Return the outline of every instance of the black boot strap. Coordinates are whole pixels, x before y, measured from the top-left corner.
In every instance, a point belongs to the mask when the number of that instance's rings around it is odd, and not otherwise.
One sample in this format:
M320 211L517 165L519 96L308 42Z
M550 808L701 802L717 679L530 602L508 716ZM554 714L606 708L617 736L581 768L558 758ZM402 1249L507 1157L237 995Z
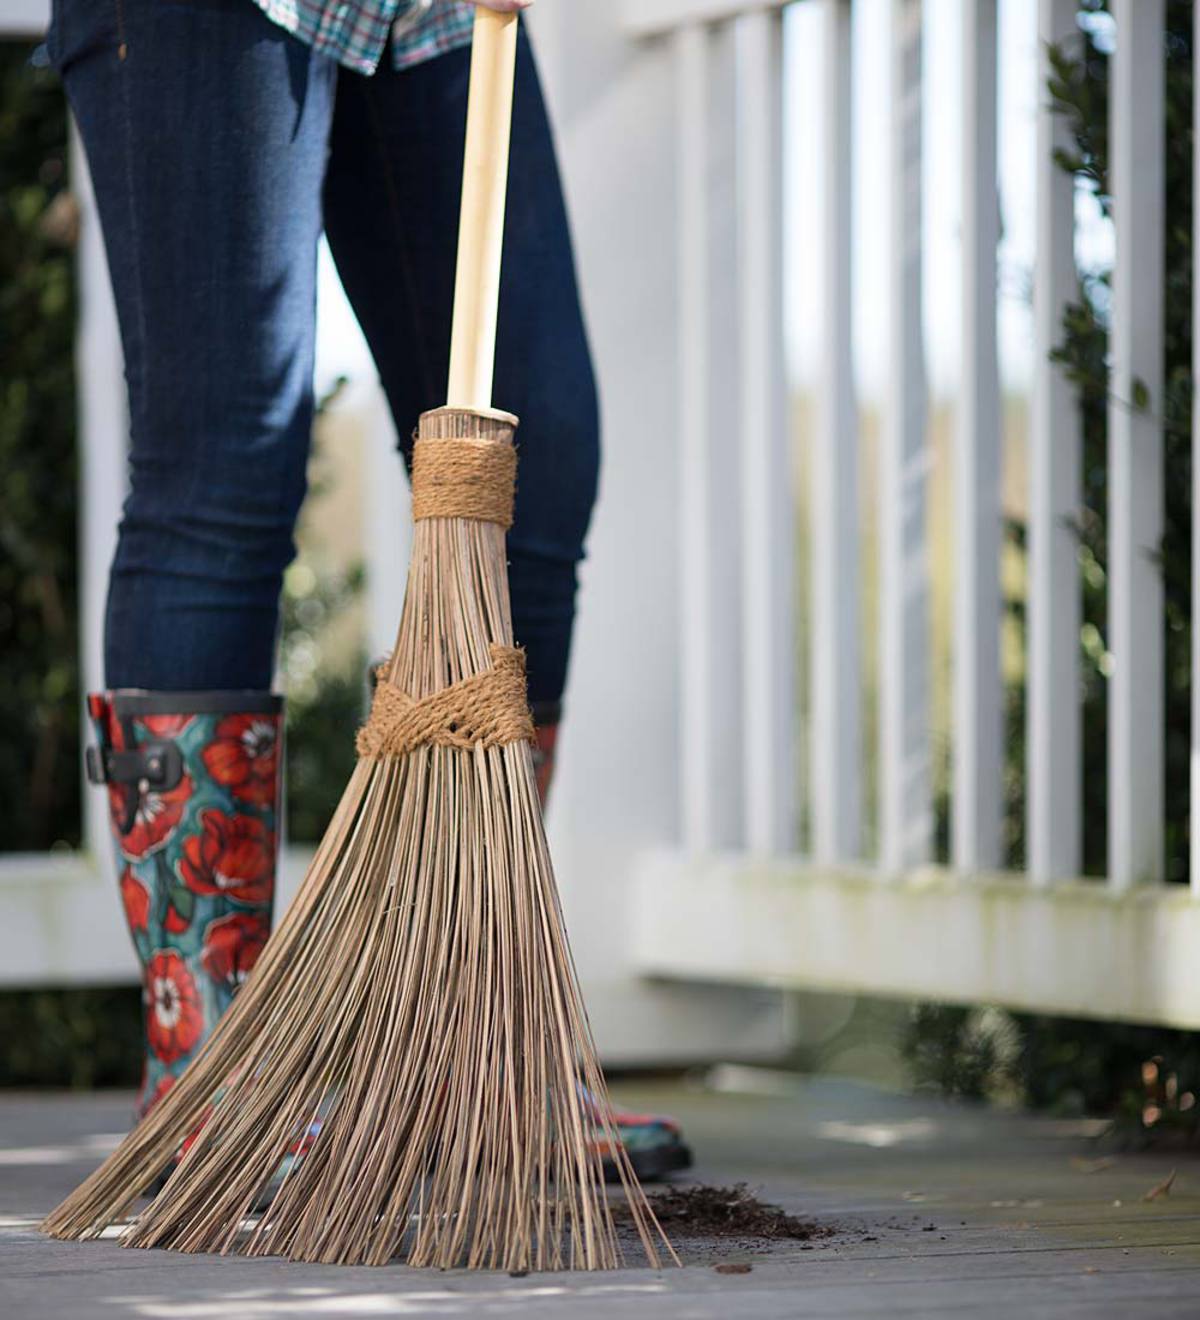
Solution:
M178 747L171 741L151 740L131 750L118 750L107 747L89 746L86 750L86 770L89 781L94 784L112 784L145 787L159 791L167 791L177 786L183 778L183 757Z

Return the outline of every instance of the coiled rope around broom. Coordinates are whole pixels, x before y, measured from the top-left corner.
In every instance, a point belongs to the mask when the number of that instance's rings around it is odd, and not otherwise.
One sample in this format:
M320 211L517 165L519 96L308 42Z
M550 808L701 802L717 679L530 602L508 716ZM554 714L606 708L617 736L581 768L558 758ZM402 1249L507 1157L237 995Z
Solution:
M523 648L490 645L491 667L419 700L388 680L381 665L370 716L356 737L358 756L373 759L402 755L423 746L445 746L472 749L533 740L534 727L527 700ZM412 456L413 519L463 518L496 523L507 529L512 523L517 455L511 443L466 439L428 439L416 441Z

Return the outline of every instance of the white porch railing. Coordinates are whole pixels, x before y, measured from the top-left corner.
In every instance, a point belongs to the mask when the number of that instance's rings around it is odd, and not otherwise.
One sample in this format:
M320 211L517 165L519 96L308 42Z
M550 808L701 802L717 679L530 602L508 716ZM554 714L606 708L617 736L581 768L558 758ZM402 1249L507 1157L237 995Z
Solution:
M920 301L927 254L921 247L922 18L919 0L890 0L889 277L883 295L891 345L879 456L879 617L863 636L859 621L858 431L853 369L850 98L855 82L850 0L795 0L823 11L825 169L818 186L825 286L819 418L811 451L810 623L808 764L796 765L793 486L788 457L780 304L783 262L782 4L761 0L624 0L618 7L540 0L535 23L562 152L605 407L608 463L583 594L562 770L551 820L566 906L600 1042L611 1059L686 1057L768 1050L782 1039L777 997L728 987L798 987L971 1001L1200 1027L1200 862L1192 890L1162 884L1162 591L1150 556L1161 528L1161 441L1154 418L1114 408L1110 430L1112 723L1109 882L1079 881L1083 778L1077 666L1081 595L1074 537L1064 523L1079 506L1081 445L1072 390L1047 358L1074 287L1072 183L1050 160L1064 126L1040 107L1034 379L1030 434L1027 875L999 874L1001 805L999 398L996 338L996 0L963 4L963 381L954 447L955 560L952 868L932 868L926 386ZM1111 129L1117 241L1112 354L1116 397L1138 376L1156 393L1162 365L1162 0L1113 0L1118 32ZM133 970L106 866L99 809L80 858L0 858L0 982L126 979ZM81 353L88 460L81 489L87 682L97 681L98 602L118 503L124 416L103 261L85 196ZM393 627L401 576L398 493L375 498L370 543L375 641ZM862 657L877 646L879 678L878 853L863 855ZM1039 40L1068 36L1076 10L1071 0L1038 0ZM379 440L369 469L372 492L399 487L389 443ZM1200 703L1192 731L1200 816ZM812 844L797 852L802 815Z
M774 98L782 47L781 6L762 0L627 0L628 30L672 41L678 108L677 137L682 453L682 845L641 859L636 963L654 975L908 995L1200 1026L1200 977L1193 952L1200 929L1200 892L1163 884L1163 589L1155 557L1162 528L1163 452L1158 417L1124 407L1138 378L1160 399L1163 374L1164 8L1162 0L1116 0L1110 131L1115 230L1109 431L1110 617L1109 869L1107 882L1080 881L1083 776L1078 662L1081 588L1072 521L1081 503L1081 439L1074 395L1048 354L1060 336L1064 303L1075 294L1072 182L1052 160L1065 129L1039 94L1033 392L1029 443L1028 874L1001 875L1004 741L1000 659L1001 411L997 342L997 0L970 0L962 6L962 365L953 449L954 560L951 868L931 868L927 479L929 462L921 308L921 235L921 0L888 0L890 60L888 375L878 467L879 840L877 857L862 856L861 652L858 562L857 425L851 352L851 0L803 0L822 10L825 168L820 184L825 334L811 468L811 725L805 792L777 802L776 787L792 794L795 694L781 695L781 671L791 672L790 524L778 494L793 484L776 427L783 386L773 302L784 268L778 228L764 213L784 165ZM723 516L716 504L718 450L732 443L740 457L742 606L737 628L713 567ZM713 356L709 247L731 210L737 231L740 353ZM732 34L739 53L733 95L738 111L732 166L707 129L729 92L712 74L712 53ZM1048 43L1078 36L1072 0L1038 0L1037 31L1044 89ZM718 446L706 424L706 400L724 391L742 399L739 430ZM713 836L734 779L744 806L740 831ZM811 854L796 855L791 831L800 802L810 806ZM743 757L719 712L731 700L741 712ZM1194 783L1200 775L1200 718L1193 723ZM740 674L739 698L723 679Z

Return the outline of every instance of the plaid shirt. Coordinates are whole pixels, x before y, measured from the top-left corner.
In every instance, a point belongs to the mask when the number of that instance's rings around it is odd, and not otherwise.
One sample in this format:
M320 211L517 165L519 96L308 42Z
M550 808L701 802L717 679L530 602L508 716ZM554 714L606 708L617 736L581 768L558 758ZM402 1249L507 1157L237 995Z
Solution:
M393 38L393 62L397 69L408 67L470 43L476 5L466 0L254 0L269 18L321 53L358 72L373 75L381 59L391 31Z

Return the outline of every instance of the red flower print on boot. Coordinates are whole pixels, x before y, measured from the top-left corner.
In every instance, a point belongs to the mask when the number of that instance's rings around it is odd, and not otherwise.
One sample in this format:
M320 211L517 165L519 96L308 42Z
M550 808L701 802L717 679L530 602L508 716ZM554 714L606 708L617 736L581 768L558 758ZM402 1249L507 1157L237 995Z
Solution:
M201 960L202 967L213 979L234 989L239 987L257 961L269 934L269 924L267 913L243 913L235 912L213 921L207 929Z
M278 728L277 719L269 715L243 714L226 717L216 726L214 739L202 752L203 762L214 780L228 788L236 798L259 807L274 807L277 784Z
M257 818L241 815L230 816L211 808L201 814L202 832L185 838L179 865L180 873L187 887L198 895L220 895L245 904L264 904L270 899L273 889L275 858L274 834Z
M192 782L186 774L174 788L162 791L151 789L140 793L134 822L127 832L119 835L120 849L125 858L132 861L139 861L163 848L182 819L186 804L192 792ZM110 808L115 830L119 828L124 809L124 792L138 790L109 785Z
M173 902L169 901L163 922L164 930L170 935L183 935L187 933L192 923L191 918L183 914L178 910Z
M156 1057L164 1063L170 1064L187 1055L200 1040L204 1027L204 1015L199 991L182 957L170 950L154 952L147 965L144 983L144 997L146 1004L146 1029L149 1046Z
M150 906L150 895L146 887L135 875L131 867L126 865L120 879L120 892L128 924L131 932L143 932L147 931Z

